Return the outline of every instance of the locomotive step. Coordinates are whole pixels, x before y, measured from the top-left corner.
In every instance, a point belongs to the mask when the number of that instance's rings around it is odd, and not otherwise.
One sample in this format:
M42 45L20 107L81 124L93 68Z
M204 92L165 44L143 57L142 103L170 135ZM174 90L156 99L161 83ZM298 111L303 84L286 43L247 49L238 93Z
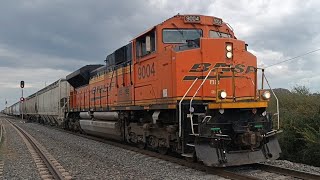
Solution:
M193 156L193 154L191 153L183 153L185 154L180 154L185 157L192 158Z

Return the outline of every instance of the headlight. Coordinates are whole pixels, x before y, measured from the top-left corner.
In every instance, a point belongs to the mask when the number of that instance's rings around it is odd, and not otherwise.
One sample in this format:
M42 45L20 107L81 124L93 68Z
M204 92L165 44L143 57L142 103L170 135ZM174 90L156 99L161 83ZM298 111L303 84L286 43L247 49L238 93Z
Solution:
M226 50L229 51L233 50L232 49L232 46L230 44L226 46Z
M265 101L266 100L270 99L271 95L269 91L265 91L262 95L262 97Z
M233 55L232 52L227 52L226 57L227 55L227 58L231 59Z
M227 97L227 93L225 91L221 91L220 93L220 97L223 99L225 99Z

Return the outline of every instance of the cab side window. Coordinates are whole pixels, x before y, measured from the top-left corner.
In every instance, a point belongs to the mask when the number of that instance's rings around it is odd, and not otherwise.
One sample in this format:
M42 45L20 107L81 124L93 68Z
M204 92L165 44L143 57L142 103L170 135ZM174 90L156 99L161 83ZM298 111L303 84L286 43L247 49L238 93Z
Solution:
M147 55L155 51L156 49L156 39L155 30L153 30L141 36L136 39L136 56L138 59Z

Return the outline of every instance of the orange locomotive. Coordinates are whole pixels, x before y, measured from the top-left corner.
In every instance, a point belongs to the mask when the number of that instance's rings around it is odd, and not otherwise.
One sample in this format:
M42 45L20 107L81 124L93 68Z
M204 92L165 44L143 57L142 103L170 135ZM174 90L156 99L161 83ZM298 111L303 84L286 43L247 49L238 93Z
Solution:
M202 161L209 166L230 166L260 162L270 159L277 159L281 150L276 137L277 131L272 129L272 120L266 110L270 96L269 91L257 89L258 78L257 58L248 51L245 42L236 38L231 27L219 18L199 15L177 15L148 30L134 39L127 45L120 48L106 57L106 65L88 65L67 76L67 80L74 88L71 92L69 100L69 107L66 113L65 127L104 137L114 138L135 144L142 148L148 147L163 153L174 151L186 157Z

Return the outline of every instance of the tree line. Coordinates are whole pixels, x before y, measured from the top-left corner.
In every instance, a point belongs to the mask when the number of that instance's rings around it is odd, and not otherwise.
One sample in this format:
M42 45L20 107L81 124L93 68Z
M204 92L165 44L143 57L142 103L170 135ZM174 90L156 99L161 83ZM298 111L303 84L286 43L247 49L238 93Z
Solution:
M284 89L275 89L274 91L277 96L279 100L280 116L280 126L284 133L279 134L279 139L280 145L282 149L281 159L317 166L320 166L320 94L316 93L311 93L309 89L304 86L296 86L291 91ZM273 96L270 101L269 112L276 113L276 102ZM277 121L274 121L274 125L276 125Z

